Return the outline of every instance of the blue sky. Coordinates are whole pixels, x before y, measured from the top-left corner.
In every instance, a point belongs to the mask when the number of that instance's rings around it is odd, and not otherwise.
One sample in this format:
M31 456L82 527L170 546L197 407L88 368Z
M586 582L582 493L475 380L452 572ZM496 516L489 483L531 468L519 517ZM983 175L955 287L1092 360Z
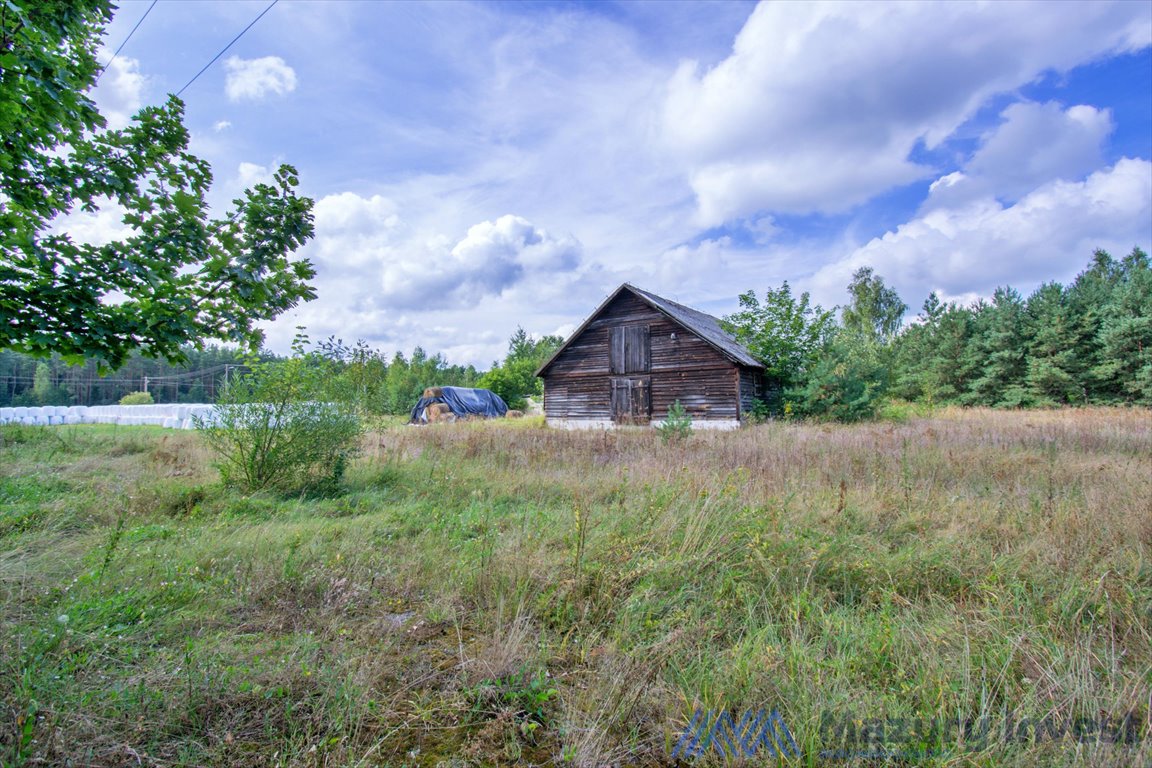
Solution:
M1152 2L745 3L741 2L423 3L282 0L184 93L193 151L213 164L217 207L285 161L300 169L303 192L315 198L317 238L300 252L316 264L318 298L269 325L269 346L284 352L298 324L314 338L363 339L388 352L422 346L458 362L485 366L500 356L518 324L533 334L567 333L624 280L718 315L734 310L738 293L789 284L828 307L842 302L853 269L872 265L915 312L929 292L967 302L1007 283L1027 292L1045 280L1071 280L1099 246L1123 256L1135 245L1152 250ZM103 76L94 96L113 126L181 87L268 3L160 1ZM105 37L105 62L149 5L125 0ZM114 209L73 220L79 237L111 238L120 228Z

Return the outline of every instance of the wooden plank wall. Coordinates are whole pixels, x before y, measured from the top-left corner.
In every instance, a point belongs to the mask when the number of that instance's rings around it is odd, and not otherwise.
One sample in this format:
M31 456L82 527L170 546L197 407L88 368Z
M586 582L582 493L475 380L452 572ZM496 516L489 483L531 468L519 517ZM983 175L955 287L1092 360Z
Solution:
M735 419L739 417L740 369L708 344L628 292L624 292L606 307L553 363L545 376L545 413L549 418L588 419L611 419L611 375L609 371L609 327L648 324L650 331L651 410L653 419L662 419L677 398L694 419Z
M763 375L759 370L747 368L741 368L739 373L740 379L739 387L741 415L745 415L751 411L757 399L762 399L764 395L764 386Z

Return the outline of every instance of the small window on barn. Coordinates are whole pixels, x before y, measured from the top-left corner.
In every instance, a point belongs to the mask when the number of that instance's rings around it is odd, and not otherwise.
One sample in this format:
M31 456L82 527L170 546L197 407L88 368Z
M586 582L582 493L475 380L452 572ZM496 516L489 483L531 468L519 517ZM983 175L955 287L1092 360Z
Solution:
M644 373L650 371L650 327L646 326L624 326L611 328L609 336L610 346L609 355L610 373L617 374Z

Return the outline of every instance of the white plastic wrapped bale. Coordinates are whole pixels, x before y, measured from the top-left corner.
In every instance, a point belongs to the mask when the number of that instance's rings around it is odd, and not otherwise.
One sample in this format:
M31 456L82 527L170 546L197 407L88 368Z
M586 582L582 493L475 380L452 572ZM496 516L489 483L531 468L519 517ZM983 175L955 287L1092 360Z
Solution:
M115 424L127 426L139 426L150 425L178 429L194 429L196 416L207 420L213 418L214 406L207 404L154 404L135 406L68 406L8 407L0 408L0 423L21 423L31 425Z

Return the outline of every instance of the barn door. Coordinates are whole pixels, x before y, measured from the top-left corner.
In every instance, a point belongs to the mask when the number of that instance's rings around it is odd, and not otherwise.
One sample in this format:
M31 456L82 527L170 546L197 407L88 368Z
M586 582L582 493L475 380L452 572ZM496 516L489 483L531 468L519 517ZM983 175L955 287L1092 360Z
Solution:
M611 379L611 409L613 422L620 424L633 424L648 425L651 420L650 378L630 378L620 377Z
M610 346L609 354L610 374L621 374L647 373L650 369L650 334L649 326L619 326L610 328L609 335Z

